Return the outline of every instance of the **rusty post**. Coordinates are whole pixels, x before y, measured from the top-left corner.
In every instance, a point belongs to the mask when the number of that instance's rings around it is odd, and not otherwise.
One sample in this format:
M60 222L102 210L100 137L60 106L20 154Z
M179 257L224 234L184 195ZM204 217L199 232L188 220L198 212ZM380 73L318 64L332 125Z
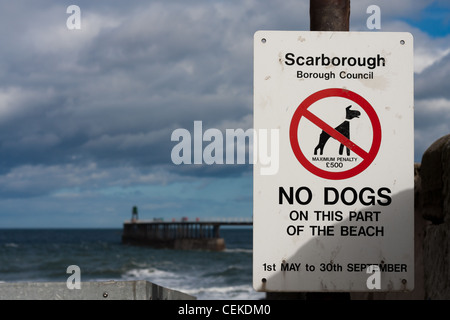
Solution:
M350 5L350 0L310 0L310 31L349 31Z
M310 31L349 31L350 5L350 0L310 0ZM347 292L306 292L306 300L350 300L350 294Z
M310 31L349 31L350 5L350 0L310 0ZM273 300L350 300L350 294L346 292L266 292L266 299Z

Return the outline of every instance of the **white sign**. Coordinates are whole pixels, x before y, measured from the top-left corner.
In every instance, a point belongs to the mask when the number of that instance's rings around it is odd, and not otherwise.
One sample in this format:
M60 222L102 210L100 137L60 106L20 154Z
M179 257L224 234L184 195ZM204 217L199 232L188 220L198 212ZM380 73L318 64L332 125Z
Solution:
M253 261L253 285L256 291L292 292L357 291L411 291L414 286L414 251L413 64L413 37L410 33L354 32L258 31L254 37L254 129L279 130L279 145L269 147L279 151L279 170L273 175L262 175L259 162L254 164Z

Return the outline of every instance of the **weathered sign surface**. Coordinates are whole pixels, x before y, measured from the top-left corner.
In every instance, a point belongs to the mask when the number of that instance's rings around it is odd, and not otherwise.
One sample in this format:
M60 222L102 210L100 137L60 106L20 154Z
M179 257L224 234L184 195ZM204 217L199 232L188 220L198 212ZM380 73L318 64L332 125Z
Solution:
M253 285L257 291L393 291L412 290L414 285L414 241L413 78L413 39L410 33L359 32L257 31L254 38L254 131L275 130L280 134L277 146L268 144L268 150L279 150L279 167L277 173L261 174L261 162L254 163L254 236Z

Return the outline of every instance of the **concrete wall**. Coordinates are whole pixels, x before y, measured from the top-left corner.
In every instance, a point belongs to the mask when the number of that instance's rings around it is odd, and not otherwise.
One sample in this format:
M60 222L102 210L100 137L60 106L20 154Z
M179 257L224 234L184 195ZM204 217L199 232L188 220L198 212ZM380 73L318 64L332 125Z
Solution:
M137 281L110 281L88 282L81 282L81 289L68 289L66 282L24 282L0 283L0 300L195 300L195 297L178 291L159 286L147 281L139 280Z

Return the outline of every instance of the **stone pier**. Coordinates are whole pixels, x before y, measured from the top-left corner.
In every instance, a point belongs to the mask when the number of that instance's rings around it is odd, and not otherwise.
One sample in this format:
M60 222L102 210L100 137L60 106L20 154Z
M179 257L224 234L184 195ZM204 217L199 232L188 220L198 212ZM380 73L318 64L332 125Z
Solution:
M184 221L176 222L154 221L145 221L133 220L124 223L123 227L122 242L125 244L149 246L156 248L167 248L185 250L200 250L221 251L225 249L225 243L224 239L220 237L220 225L251 225L251 222L225 222L203 221Z

